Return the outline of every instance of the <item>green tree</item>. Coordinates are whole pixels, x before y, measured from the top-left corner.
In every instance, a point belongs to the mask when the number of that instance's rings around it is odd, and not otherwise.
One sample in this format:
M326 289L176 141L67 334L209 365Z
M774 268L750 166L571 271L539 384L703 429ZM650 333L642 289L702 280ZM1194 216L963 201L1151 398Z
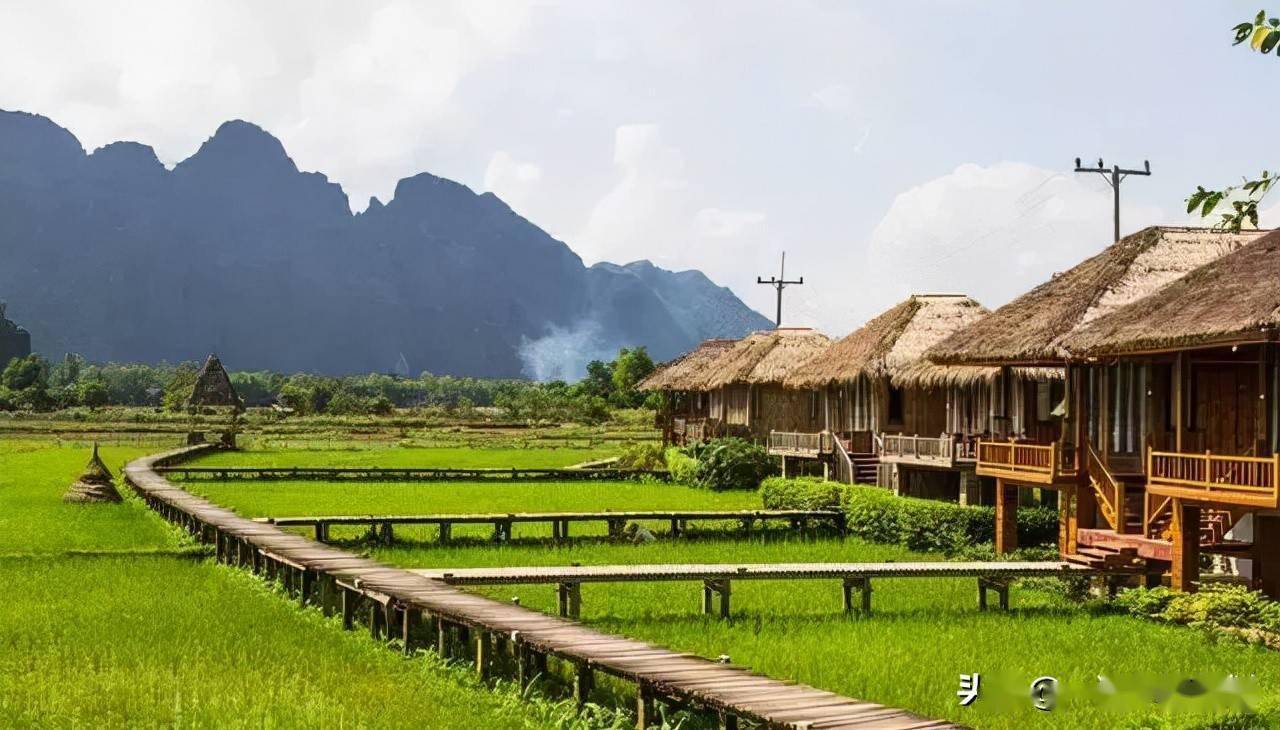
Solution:
M5 392L3 400L7 401L9 407L21 410L44 410L53 405L48 392L48 380L49 370L48 363L36 354L32 354L25 357L11 359L0 376L0 386Z
M586 365L586 376L579 384L580 390L586 395L607 398L611 396L614 390L613 375L613 365L599 360L592 360Z
M192 363L182 363L175 367L168 382L165 386L162 401L165 409L172 412L182 411L185 407L186 402L193 392L197 377L197 367Z
M1265 169L1255 178L1243 178L1241 184L1211 190L1200 185L1187 199L1187 213L1198 213L1203 217L1211 216L1224 201L1230 205L1230 211L1221 212L1218 227L1235 232L1240 231L1246 222L1255 229L1258 224L1258 205L1270 191L1280 172ZM1265 10L1260 10L1253 20L1240 23L1233 28L1235 45L1246 43L1253 50L1265 55L1280 47L1280 18L1268 17ZM1280 50L1276 50L1276 55L1280 58Z
M635 391L635 386L654 371L655 365L644 346L631 349L622 348L613 363L611 377L613 388L613 402L620 407L638 407L644 402L644 395Z
M78 384L77 391L79 403L92 410L107 405L109 401L109 392L105 382L94 380L84 380Z

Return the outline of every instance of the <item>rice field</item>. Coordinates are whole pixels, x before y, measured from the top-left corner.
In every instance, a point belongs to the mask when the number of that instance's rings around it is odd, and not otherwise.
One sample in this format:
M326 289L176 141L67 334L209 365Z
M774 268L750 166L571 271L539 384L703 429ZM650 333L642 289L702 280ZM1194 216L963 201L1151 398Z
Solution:
M0 608L0 714L19 726L212 726L311 726L537 727L566 722L551 704L521 702L508 690L485 690L460 669L442 667L431 658L408 661L283 598L253 576L175 552L185 546L178 534L132 499L119 506L65 506L57 499L87 458L87 452L12 440L0 446L0 575L13 589ZM981 728L1221 727L1223 720L1201 711L1173 714L1147 704L1118 713L1103 709L1088 693L1099 673L1125 683L1233 674L1255 677L1262 690L1248 697L1261 715L1231 718L1231 728L1280 726L1280 662L1274 652L1231 641L1218 643L1192 629L1154 624L1074 602L1041 583L1014 587L1011 612L978 612L972 578L877 581L871 616L844 615L836 581L738 581L733 588L733 613L728 622L701 615L698 583L584 584L582 619L595 627L710 657L724 655L763 673ZM761 506L754 492L716 493L660 483L368 483L189 481L186 487L249 516L277 515L657 509L753 509ZM397 528L398 543L390 547L352 542L349 547L402 567L733 562L906 561L939 557L812 530L776 529L747 535L717 524L685 537L638 545L604 539L602 527L573 526L580 539L551 543L544 526L520 526L512 543L494 544L479 526L447 546L434 543L434 528ZM200 463L317 466L562 466L602 455L597 449L378 449L298 452L256 451L216 455ZM476 591L553 612L554 586L503 586ZM1030 680L1047 674L1061 681L1060 705L1051 713L1032 710L1027 691ZM975 706L960 707L955 697L961 673L982 675L985 692ZM112 469L146 449L123 447L103 451Z
M340 449L294 450L270 449L256 449L208 454L189 463L200 466L269 466L417 468L451 467L462 468L560 468L616 455L616 448L575 446L565 447L518 448L510 447L472 448L451 446L431 447L409 447L384 446Z
M60 495L84 465L89 451L25 441L0 442L0 579L7 589L0 605L0 716L3 727L451 727L538 728L577 724L565 706L548 702L525 703L511 689L486 689L461 667L444 667L430 655L407 660L313 610L301 610L256 577L201 559L199 552L185 551L179 534L132 497L118 505L65 505ZM114 470L140 450L104 449L104 460Z

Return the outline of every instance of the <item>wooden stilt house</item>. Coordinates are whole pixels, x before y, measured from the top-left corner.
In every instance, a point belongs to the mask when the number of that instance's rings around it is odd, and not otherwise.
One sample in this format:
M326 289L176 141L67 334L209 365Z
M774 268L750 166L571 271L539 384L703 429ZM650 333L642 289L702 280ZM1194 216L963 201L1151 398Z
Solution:
M711 339L703 342L693 350L660 367L637 385L638 390L662 393L662 405L657 413L657 427L662 430L664 443L680 445L703 441L713 431L715 424L711 421L710 394L703 388L708 367L735 344L735 339Z
M979 436L1005 435L1029 423L1024 409L1036 404L1019 398L1013 419L1004 417L1012 409L1005 391L1029 378L1052 378L1056 370L1003 372L998 367L947 367L923 360L925 350L950 334L981 319L988 311L965 295L921 294L912 296L867 323L794 372L785 382L790 388L809 393L820 402L823 418L817 429L826 434L830 451L808 455L831 462L837 476L844 481L873 482L900 493L981 503L983 494L974 476L975 447ZM774 450L780 454L800 435L775 434Z
M1065 526L1069 551L1102 558L1119 551L1131 553L1160 568L1168 567L1173 588L1195 590L1206 562L1219 576L1237 579L1280 599L1280 383L1276 334L1280 331L1280 232L1273 232L1192 272L1158 292L1106 314L1064 341L1074 360L1082 404L1081 441L1088 444L1087 479Z
M996 480L996 548L1003 554L1017 545L1015 516L1021 490L1030 488L1060 491L1061 551L1069 559L1096 565L1143 567L1151 559L1153 571L1167 564L1169 544L1115 543L1100 535L1094 545L1086 532L1104 518L1113 534L1129 534L1142 520L1129 506L1147 498L1144 492L1128 489L1142 483L1144 455L1152 426L1173 419L1165 406L1156 405L1156 393L1171 392L1173 363L1166 369L1134 367L1133 363L1112 362L1105 366L1080 359L1070 347L1075 338L1117 312L1162 292L1194 270L1218 260L1258 238L1259 232L1236 234L1207 229L1154 227L1132 234L930 348L927 357L938 364L1013 367L1065 367L1065 397L1052 409L1058 416L1044 427L1015 434L1013 438L978 441L976 473Z

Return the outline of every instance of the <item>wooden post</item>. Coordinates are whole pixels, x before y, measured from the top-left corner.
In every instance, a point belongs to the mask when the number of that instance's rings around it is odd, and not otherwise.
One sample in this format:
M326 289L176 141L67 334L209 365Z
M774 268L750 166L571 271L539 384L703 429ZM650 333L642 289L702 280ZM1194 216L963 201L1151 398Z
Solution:
M585 663L577 663L576 668L573 685L573 694L575 702L580 707L586 704L589 699L589 695L594 688L594 674L591 668Z
M388 522L383 522L381 526L381 542L385 545L391 545L394 539L392 523Z
M406 656L412 655L414 646L413 637L413 627L417 622L418 610L410 606L405 606L402 613L401 635L403 652Z
M516 660L516 679L518 687L522 693L533 680L534 670L531 651L520 637L517 631L513 636L513 648Z
M310 569L301 569L300 593L299 600L304 605L308 605L311 601L311 594L315 578L314 574Z
M1007 485L1003 479L997 479L996 488L996 515L995 550L997 555L1003 555L1017 548L1017 524L1016 520L1018 501L1018 487L1014 485Z
M1185 414L1186 408L1187 356L1187 352L1180 352L1176 355L1173 365L1173 372L1172 376L1174 380L1173 397L1175 442L1175 450L1182 453L1184 446Z
M636 723L637 730L645 730L655 723L656 718L653 693L651 689L643 683L639 683L637 688L636 707L636 714L637 718Z
M1185 503L1179 498L1173 498L1172 503L1173 516L1171 526L1172 553L1171 578L1171 588L1178 591L1189 592L1195 591L1199 576L1199 566L1200 538L1199 534L1200 506Z
M559 616L578 619L580 615L581 600L580 584L572 582L564 582L557 585Z
M1077 487L1073 486L1064 486L1059 490L1058 521L1059 532L1058 539L1060 556L1064 557L1074 552L1073 533L1074 522L1073 518L1074 498Z
M317 521L314 526L314 539L318 542L325 542L324 527L325 527L325 523Z
M436 649L439 656L446 659L449 658L449 640L447 623L443 617L437 616L436 621L437 632L436 641Z
M476 671L481 680L487 679L489 666L491 659L490 635L487 631L476 630L474 634Z
M451 539L451 523L447 522L441 522L439 525L439 543L448 543Z
M1254 565L1255 587L1270 598L1280 600L1280 516L1261 516L1254 512L1254 550L1253 555Z

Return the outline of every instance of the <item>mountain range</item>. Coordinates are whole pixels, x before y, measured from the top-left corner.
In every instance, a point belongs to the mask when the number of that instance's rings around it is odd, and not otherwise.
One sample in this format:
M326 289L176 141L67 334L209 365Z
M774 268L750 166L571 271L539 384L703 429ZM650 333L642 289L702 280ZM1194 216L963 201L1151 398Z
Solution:
M51 357L74 351L96 361L182 361L216 351L231 368L332 373L400 371L497 377L573 378L581 373L587 359L611 356L618 347L643 345L659 360L672 357L709 337L737 337L772 324L698 271L669 272L646 261L586 266L577 254L489 193L477 194L462 184L424 172L400 181L388 203L373 198L366 210L353 214L344 190L321 173L299 171L278 139L247 121L227 121L190 157L167 169L148 145L119 141L87 153L73 134L42 115L0 111L0 299L8 301L10 316L32 333L33 349Z

